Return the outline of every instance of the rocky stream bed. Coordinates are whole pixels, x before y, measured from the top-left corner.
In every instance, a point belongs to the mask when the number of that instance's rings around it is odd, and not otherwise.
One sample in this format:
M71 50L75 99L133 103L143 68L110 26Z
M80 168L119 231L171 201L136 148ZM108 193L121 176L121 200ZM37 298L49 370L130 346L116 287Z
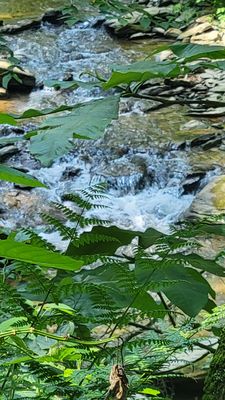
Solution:
M63 202L64 194L86 187L95 182L107 181L109 198L105 201L110 208L103 209L95 214L122 227L143 230L150 226L166 232L171 224L187 216L193 217L225 212L225 156L225 72L208 69L197 73L190 77L151 81L141 91L142 98L122 98L120 105L120 118L110 126L103 138L96 141L77 141L73 151L55 161L51 167L44 167L32 157L23 142L7 143L8 139L19 136L35 127L38 121L32 121L16 127L5 125L0 126L0 137L7 139L5 143L0 143L0 161L29 173L47 185L49 189L36 189L0 182L0 226L14 228L29 226L39 230L60 248L64 245L55 233L44 233L45 229L41 215L42 212L56 212L50 201ZM57 91L41 84L46 79L63 79L71 75L76 80L82 72L98 70L105 74L110 71L110 64L124 64L141 59L152 52L166 40L175 40L180 34L182 39L202 42L204 33L216 30L212 24L199 31L199 25L207 23L203 20L195 21L191 27L187 27L180 32L164 32L157 30L134 35L129 40L121 34L116 37L94 16L71 28L61 25L53 25L39 16L45 12L50 1L43 1L36 2L35 10L31 5L28 12L26 1L17 7L15 1L9 1L8 10L2 11L2 3L0 0L0 10L5 23L1 29L7 36L9 44L24 67L28 69L36 79L37 85L30 93L9 93L7 99L0 99L0 112L20 112L30 108L42 108L53 107L63 104L69 105L106 95L97 88L89 90L79 88L75 91ZM14 31L8 27L18 25L18 20L39 21L37 25ZM218 294L225 292L221 280L213 282ZM156 12L160 2L151 1L149 7ZM214 41L223 45L224 36L219 33ZM168 52L162 52L158 57L167 59L172 55ZM59 2L53 0L51 5L57 7ZM219 249L221 243L213 244ZM198 33L193 29L198 25ZM208 247L212 248L212 244L207 242Z

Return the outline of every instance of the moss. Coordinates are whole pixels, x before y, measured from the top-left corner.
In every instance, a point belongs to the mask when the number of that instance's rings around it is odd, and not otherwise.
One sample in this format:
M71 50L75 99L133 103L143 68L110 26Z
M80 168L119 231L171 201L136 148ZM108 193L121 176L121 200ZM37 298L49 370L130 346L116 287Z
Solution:
M219 178L217 183L215 185L212 190L213 195L214 193L213 203L214 205L218 210L225 209L225 178L224 176L220 178Z
M213 359L211 363L209 372L205 383L203 400L225 400L225 330L223 330L218 348L215 353Z

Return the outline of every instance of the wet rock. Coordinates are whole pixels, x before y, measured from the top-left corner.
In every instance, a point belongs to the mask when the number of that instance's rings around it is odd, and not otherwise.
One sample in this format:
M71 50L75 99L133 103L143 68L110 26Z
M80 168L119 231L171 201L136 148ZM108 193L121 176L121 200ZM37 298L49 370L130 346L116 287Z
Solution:
M46 11L46 12L42 17L42 22L46 22L55 25L60 25L64 24L64 17L65 17L62 12L63 11L58 10L50 9Z
M7 190L6 192L0 193L0 203L5 210L4 217L7 220L13 220L14 226L15 228L19 227L24 226L34 227L38 225L43 224L43 220L40 213L48 213L53 208L49 203L47 195L43 193L43 194L36 193L32 191L18 190L12 189L14 190Z
M80 168L67 167L63 173L61 178L60 180L62 181L67 180L71 179L70 180L75 178L81 175L82 171L82 169Z
M101 17L98 17L92 22L91 27L95 29L100 29L105 22L106 21L105 17L99 16Z
M8 136L12 134L24 134L25 130L21 127L19 127L3 124L5 125L1 125L0 123L0 137L3 136Z
M24 69L20 69L19 67L13 67L13 69L12 70L12 65L9 61L5 60L0 60L0 73L2 74L13 71L15 73L16 73L19 78L21 82L19 82L13 78L10 81L8 85L8 89L10 90L17 91L23 91L28 92L32 90L35 86L36 82L36 80L33 74L29 71ZM2 76L0 76L0 85L2 82Z
M33 20L22 20L17 22L13 24L7 24L0 27L0 34L6 34L8 35L15 34L28 30L32 29L36 29L40 28L41 24L41 19L37 19Z
M201 121L197 120L191 120L189 121L183 125L182 125L180 129L183 130L187 130L187 131L195 129L204 129L208 127L209 126L205 123Z
M183 184L182 183L183 189L183 193L181 193L185 195L188 194L195 194L199 189L203 178L205 178L206 174L205 172L196 172L189 174L186 178Z
M179 35L178 39L181 40L188 38L190 38L193 36L198 35L202 33L212 29L212 25L208 22L206 22L199 24L195 24L195 25L189 28L185 31Z
M128 161L127 158L121 159L116 160L102 166L92 171L92 174L102 179L102 178L108 183L109 187L119 190L121 194L125 194L129 192L135 193L144 188L146 185L151 183L153 179L152 171L149 171L144 158L139 157Z
M206 109L200 109L198 104L198 110L190 110L187 114L191 116L209 117L216 117L225 116L225 107L212 108ZM193 106L192 107L193 109Z
M222 143L222 136L219 134L208 134L206 135L202 135L192 140L190 143L191 148L200 146L205 150L207 150L213 147L220 146Z
M5 146L1 148L0 149L0 161L2 161L7 159L13 155L19 152L19 150L16 146L12 145L8 145L10 146Z
M225 175L220 176L212 179L212 181L205 186L197 195L192 204L189 211L189 216L197 216L199 217L207 215L225 214Z

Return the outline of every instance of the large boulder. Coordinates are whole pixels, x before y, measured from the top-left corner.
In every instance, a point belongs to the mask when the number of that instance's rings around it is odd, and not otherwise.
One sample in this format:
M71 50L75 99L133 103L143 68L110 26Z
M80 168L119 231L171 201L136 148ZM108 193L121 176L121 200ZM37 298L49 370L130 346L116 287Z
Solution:
M203 217L209 215L216 215L225 213L225 175L221 175L221 176L212 178L214 179L210 182L198 193L191 206L189 212L189 216L198 217Z
M29 71L18 67L13 67L12 69L12 65L8 60L4 59L0 61L0 84L1 86L3 76L8 72L12 72L14 73L18 76L19 80L17 80L14 78L11 79L8 85L8 89L14 91L23 91L28 92L32 90L35 86L36 84L36 80L34 75Z

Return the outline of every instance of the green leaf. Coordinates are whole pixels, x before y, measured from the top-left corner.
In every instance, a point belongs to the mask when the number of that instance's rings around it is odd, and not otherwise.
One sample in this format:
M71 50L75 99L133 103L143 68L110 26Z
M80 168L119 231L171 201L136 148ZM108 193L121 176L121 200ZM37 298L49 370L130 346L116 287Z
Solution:
M186 59L184 60L187 61L191 61L196 60L200 58L221 59L225 59L225 48L221 46L213 46L197 44L176 44L178 43L171 45L170 48L177 57Z
M140 393L149 395L156 396L161 393L159 392L161 391L150 388L146 388L138 392Z
M5 146L6 144L10 144L15 143L21 141L25 140L24 139L23 135L22 137L20 136L16 136L14 137L1 137L0 140L0 146Z
M61 269L69 271L75 271L79 269L83 265L82 261L73 259L55 252L55 253L42 248L33 246L23 243L16 242L12 240L0 240L0 257L25 262L31 264L36 264L42 267L51 268Z
M17 122L14 117L8 114L2 113L0 113L0 124L4 124L13 125L13 126L17 125Z
M19 323L24 322L24 324L27 320L27 318L25 317L14 317L7 319L8 320L2 322L1 324L0 322L0 332L3 332L8 330L13 326L17 325Z
M0 164L0 180L8 181L11 182L32 187L40 187L47 188L47 186L41 183L41 182L27 174L13 168Z
M102 85L105 90L109 89L117 86L123 84L130 84L133 82L144 82L151 79L158 78L175 77L179 75L181 71L179 65L175 62L166 61L161 63L154 61L146 60L137 62L127 65L118 66L114 66L112 74L110 78L107 82Z
M135 237L139 237L139 243L141 247L145 248L149 247L155 243L163 234L159 232L152 228L147 229L144 233L139 231L134 231L130 230L122 229L116 226L111 226L107 227L101 226L95 226L88 234L85 232L80 235L79 244L80 245L76 247L71 241L67 250L67 254L72 256L91 255L98 254L113 255L118 248L119 247L130 244ZM86 238L89 239L89 241L86 241Z
M50 80L49 80L47 80L44 82L45 86L52 87L58 90L59 89L63 89L61 90L68 89L72 89L74 90L78 88L79 87L90 89L97 86L101 86L100 82L99 81L93 82L87 82L75 80L71 81Z
M194 267L201 270L206 271L218 276L225 276L225 270L222 266L215 262L215 260L206 259L196 254L192 254L188 255L183 255L182 258L184 261L190 264Z
M191 317L195 317L208 303L208 296L210 289L209 285L205 279L198 272L191 268L185 268L174 266L166 269L165 274L166 279L178 279L183 282L181 282L177 285L166 288L163 291L168 298L172 303L178 307L185 313Z
M112 96L107 98L88 102L80 105L75 106L72 112L63 116L50 117L45 121L41 125L37 135L32 137L31 140L30 150L32 154L46 166L50 166L54 159L64 154L74 147L73 143L71 142L74 137L77 138L96 139L100 137L104 134L106 127L110 124L112 120L118 117L119 96Z
M8 87L9 82L10 82L13 77L13 74L11 72L7 72L7 73L3 75L2 80L2 84L3 88L7 89Z

